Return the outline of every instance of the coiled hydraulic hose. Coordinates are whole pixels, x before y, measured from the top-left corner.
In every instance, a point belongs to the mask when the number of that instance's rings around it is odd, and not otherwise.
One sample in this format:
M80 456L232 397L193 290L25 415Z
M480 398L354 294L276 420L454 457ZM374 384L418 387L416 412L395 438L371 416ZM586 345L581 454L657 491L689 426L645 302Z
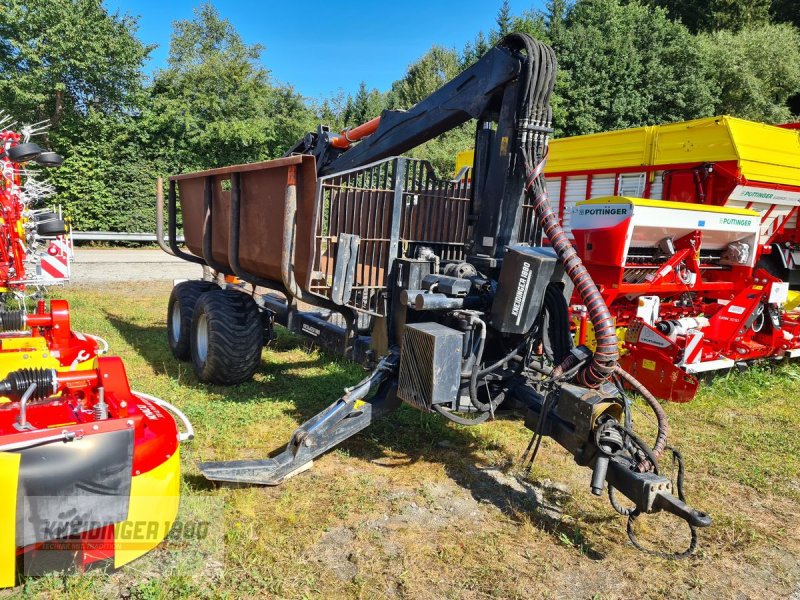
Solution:
M531 164L528 154L522 151L527 171L526 191L534 208L535 214L542 226L545 234L556 252L587 310L589 318L594 328L597 344L591 361L577 373L578 383L594 389L608 379L614 372L619 354L614 321L601 294L566 235L549 203L546 189L541 178L545 162L544 158L535 165ZM559 365L563 371L569 370L569 365ZM568 357L567 361L573 361L572 357Z
M541 176L544 168L548 136L552 129L552 111L549 100L554 86L556 73L556 59L553 50L525 35L512 34L500 40L501 45L525 54L526 58L520 78L520 94L518 110L520 117L517 140L517 152L525 169L526 181L525 188L540 224L587 308L588 315L595 329L597 347L591 361L578 372L578 382L588 387L597 387L612 376L618 357L617 338L613 319L600 293L567 237L549 203L545 186Z

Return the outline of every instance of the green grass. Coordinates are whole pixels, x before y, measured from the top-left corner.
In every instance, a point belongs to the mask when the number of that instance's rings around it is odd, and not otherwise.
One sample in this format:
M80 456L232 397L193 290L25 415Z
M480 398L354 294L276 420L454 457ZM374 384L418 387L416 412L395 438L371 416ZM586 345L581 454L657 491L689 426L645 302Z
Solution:
M539 597L620 598L789 597L800 582L800 411L800 369L794 365L727 376L705 386L691 404L667 406L673 443L683 451L687 465L687 493L690 503L710 512L716 524L700 534L700 553L688 561L671 562L639 554L626 542L624 520L588 491L589 475L555 444L545 441L527 486L503 474L524 448L530 436L518 420L501 420L475 428L456 427L406 407L316 461L313 469L275 488L216 488L203 479L196 468L197 461L263 457L286 443L296 426L338 397L341 389L363 377L363 369L307 347L284 331L264 353L262 365L253 382L230 388L200 385L188 364L174 361L166 345L164 317L169 287L120 286L109 289L76 288L68 292L75 328L103 336L125 361L133 388L163 397L181 407L195 424L197 439L183 447L183 513L202 514L207 500L221 531L209 555L182 561L159 550L116 573L31 579L15 590L0 592L0 598L24 595L58 598L124 597L133 599L229 597L320 598L524 598ZM687 533L664 516L643 518L642 538L684 544ZM637 411L636 425L650 435L653 424Z

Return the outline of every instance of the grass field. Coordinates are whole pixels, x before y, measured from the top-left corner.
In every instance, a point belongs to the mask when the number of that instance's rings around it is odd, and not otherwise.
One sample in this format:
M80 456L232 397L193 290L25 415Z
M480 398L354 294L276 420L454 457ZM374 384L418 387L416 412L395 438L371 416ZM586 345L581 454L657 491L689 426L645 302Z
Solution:
M706 387L690 405L668 405L672 443L684 452L687 469L686 492L690 503L711 513L715 526L700 533L700 553L686 561L672 562L640 554L626 541L625 522L606 502L589 494L589 474L553 443L545 442L530 477L522 481L513 476L513 463L530 439L519 421L501 420L476 428L460 428L406 407L314 463L313 469L275 488L217 488L207 484L194 465L200 460L261 457L285 444L296 426L338 397L340 390L363 376L361 369L315 350L305 349L284 332L266 351L255 381L231 389L199 385L189 365L176 362L168 351L164 331L168 286L120 285L110 289L74 288L65 294L72 303L75 328L104 336L125 360L133 387L162 397L184 409L196 426L197 438L183 449L183 491L186 511L209 505L222 534L209 553L187 561L161 549L116 573L29 579L23 587L0 593L0 598L24 595L58 598L203 598L207 597L298 598L800 598L800 369L792 366L723 377ZM684 544L688 534L664 517L651 517L641 533L645 540L667 536L667 544ZM643 412L634 415L638 427L653 430Z

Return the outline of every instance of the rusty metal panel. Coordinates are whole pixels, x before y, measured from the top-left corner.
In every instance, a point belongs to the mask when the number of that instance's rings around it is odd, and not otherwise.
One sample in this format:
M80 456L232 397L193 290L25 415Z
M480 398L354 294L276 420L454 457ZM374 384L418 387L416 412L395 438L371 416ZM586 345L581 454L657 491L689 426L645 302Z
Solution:
M285 158L173 176L171 180L177 181L187 247L196 255L202 256L203 237L205 228L204 193L207 178L212 180L211 224L211 253L214 260L222 265L229 265L229 238L230 226L231 174L238 173L241 177L241 224L239 250L241 265L249 272L259 277L279 282L282 280L281 267L285 198L290 168L296 168L297 203L295 255L295 276L302 287L307 286L313 243L312 226L316 187L315 159L311 156L294 156Z
M444 261L463 260L469 235L471 199L468 169L456 180L439 179L428 162L405 158L392 158L346 172L317 179L314 157L304 155L171 177L177 183L183 215L186 244L193 253L202 256L205 219L204 193L206 181L211 181L211 258L222 267L229 266L229 243L231 200L231 176L236 173L240 176L241 205L239 259L241 267L257 277L282 282L281 260L284 249L285 196L291 169L296 168L297 204L294 270L296 279L304 290L323 298L332 299L339 243L342 236L357 236L356 261L348 268L347 295L336 299L347 306L368 314L385 316L387 278L394 258L414 257L421 246L430 248Z
M203 218L203 201L204 177L195 179L184 179L177 182L184 231L185 243L191 252L197 256L202 256Z

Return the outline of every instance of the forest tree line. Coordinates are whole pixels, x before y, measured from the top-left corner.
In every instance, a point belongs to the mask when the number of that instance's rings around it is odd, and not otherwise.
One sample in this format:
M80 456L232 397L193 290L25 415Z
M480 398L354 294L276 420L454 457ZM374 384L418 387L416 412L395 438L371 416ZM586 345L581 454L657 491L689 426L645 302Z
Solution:
M233 26L210 4L199 5L191 19L174 22L166 66L148 76L145 66L152 48L139 41L137 17L110 13L100 0L5 0L0 17L0 108L22 122L52 121L45 144L67 157L63 166L48 173L78 230L154 231L154 181L156 176L278 157L304 134L323 122L336 130L368 121L385 109L406 109L476 61L509 31L524 31L555 47L560 68L553 100L556 136L566 136L724 114L771 123L791 122L800 111L800 1L784 0L550 0L544 9L513 14L507 1L502 3L492 23L462 48L431 47L387 90L377 90L362 82L357 92L320 99L303 98L288 82L275 81L261 59L263 47L245 43ZM429 158L441 173L451 173L457 151L471 147L473 128L464 125L412 151L413 156Z

